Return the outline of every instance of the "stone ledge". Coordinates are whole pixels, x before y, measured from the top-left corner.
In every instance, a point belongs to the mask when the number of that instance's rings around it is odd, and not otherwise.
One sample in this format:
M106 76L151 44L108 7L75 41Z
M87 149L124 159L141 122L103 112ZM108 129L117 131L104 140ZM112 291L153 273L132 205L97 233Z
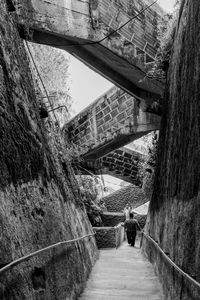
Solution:
M117 227L93 227L94 231L96 231L96 236L95 234L97 246L99 249L104 248L114 248L119 246L124 239L124 231L123 227L119 226L115 226Z

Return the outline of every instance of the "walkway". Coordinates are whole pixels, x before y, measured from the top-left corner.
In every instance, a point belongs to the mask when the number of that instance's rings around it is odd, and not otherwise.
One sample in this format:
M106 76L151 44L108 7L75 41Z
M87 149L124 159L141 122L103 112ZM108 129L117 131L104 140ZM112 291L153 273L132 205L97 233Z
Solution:
M100 250L100 257L93 269L84 292L79 299L82 300L124 300L128 299L137 300L159 300L164 299L161 286L153 270L152 266L142 254L139 248L139 243L135 244L137 248L130 247L126 242L119 248L117 249Z

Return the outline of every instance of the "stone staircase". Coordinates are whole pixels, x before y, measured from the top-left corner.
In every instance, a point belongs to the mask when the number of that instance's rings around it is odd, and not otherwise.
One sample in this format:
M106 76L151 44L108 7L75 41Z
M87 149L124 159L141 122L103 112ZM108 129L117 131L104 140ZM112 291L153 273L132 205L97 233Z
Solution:
M143 255L139 247L139 240L137 240L135 248L130 246L125 242L118 249L100 250L100 256L93 269L84 291L79 300L124 300L129 299L134 300L159 300L164 299L163 292L160 283L153 270L153 267Z

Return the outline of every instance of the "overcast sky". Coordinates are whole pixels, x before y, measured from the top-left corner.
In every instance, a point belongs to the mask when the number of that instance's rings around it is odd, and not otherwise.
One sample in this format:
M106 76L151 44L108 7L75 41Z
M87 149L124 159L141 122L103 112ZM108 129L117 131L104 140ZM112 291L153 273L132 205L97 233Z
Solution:
M71 94L74 101L72 108L75 114L79 112L87 106L98 97L109 89L113 85L111 83L98 74L91 70L72 56L71 57L71 62L69 71L71 75ZM169 12L173 11L173 7L176 0L159 0L159 5L165 9L165 10Z

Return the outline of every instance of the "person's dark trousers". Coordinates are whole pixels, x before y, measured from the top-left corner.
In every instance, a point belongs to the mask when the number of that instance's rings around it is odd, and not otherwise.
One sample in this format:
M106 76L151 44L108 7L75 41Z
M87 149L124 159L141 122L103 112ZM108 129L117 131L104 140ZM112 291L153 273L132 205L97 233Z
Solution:
M128 244L132 244L130 245L133 246L135 245L136 234L135 230L134 232L132 231L127 231L127 236Z

